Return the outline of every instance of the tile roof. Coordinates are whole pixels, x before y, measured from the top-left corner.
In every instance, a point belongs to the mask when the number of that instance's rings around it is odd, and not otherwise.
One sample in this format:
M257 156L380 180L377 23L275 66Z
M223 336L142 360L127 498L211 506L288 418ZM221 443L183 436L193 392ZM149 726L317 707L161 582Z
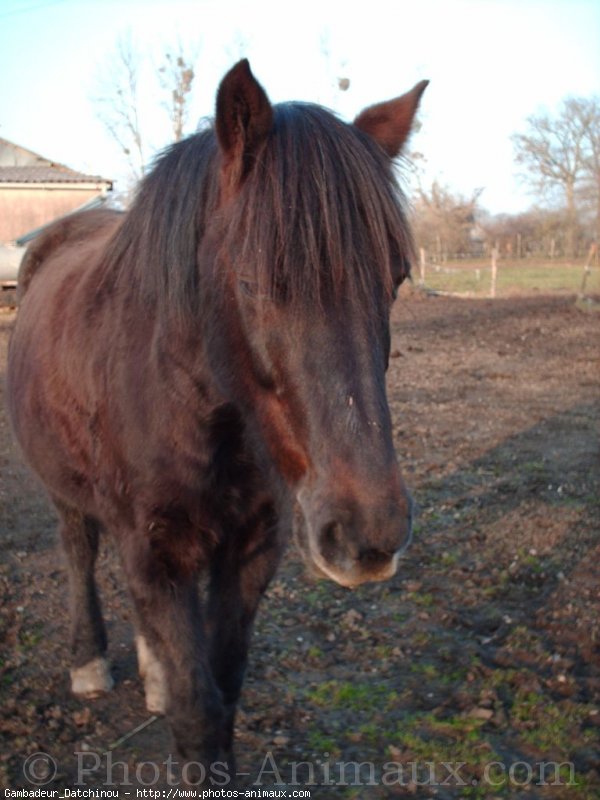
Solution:
M13 183L102 183L111 184L111 181L96 175L89 175L75 171L61 165L51 166L0 166L0 184Z

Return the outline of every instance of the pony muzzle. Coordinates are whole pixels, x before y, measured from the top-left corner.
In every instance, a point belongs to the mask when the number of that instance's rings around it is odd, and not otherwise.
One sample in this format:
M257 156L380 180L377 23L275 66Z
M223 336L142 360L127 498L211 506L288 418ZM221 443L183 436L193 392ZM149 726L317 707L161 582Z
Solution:
M322 512L312 521L309 515L305 515L307 539L305 550L317 572L343 586L353 588L367 582L385 581L393 577L397 571L399 560L412 541L412 502L408 496L406 505L397 506L393 514L385 514L385 520L375 518L370 520L359 513L353 515L337 509L331 513Z

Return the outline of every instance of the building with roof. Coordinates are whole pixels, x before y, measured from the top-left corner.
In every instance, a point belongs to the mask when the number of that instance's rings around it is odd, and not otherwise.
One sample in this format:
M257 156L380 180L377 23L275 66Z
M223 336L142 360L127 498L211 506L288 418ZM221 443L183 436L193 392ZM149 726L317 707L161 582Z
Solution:
M99 176L81 173L43 157L0 137L0 243L11 243L65 215L104 200L112 189L112 181Z

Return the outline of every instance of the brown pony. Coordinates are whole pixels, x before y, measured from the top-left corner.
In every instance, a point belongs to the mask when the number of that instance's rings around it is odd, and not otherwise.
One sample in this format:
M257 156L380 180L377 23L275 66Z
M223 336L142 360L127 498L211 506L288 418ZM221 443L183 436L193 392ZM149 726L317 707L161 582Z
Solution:
M396 289L409 272L412 248L401 196L392 176L392 162L407 138L426 81L402 97L367 109L349 126L321 107L300 102L272 106L244 59L231 69L218 88L215 125L168 149L144 181L128 213L86 212L60 221L37 239L25 257L20 277L21 304L8 358L8 397L13 426L26 457L47 488L56 507L68 562L72 623L72 690L85 697L111 689L106 636L93 575L100 531L109 533L118 547L136 611L138 657L149 709L167 714L180 758L196 763L187 780L200 783L219 758L233 772L232 743L234 715L243 680L252 623L260 599L274 573L296 516L304 555L319 573L349 587L394 576L399 555L411 537L411 504L395 458L385 384L389 347L389 311ZM197 589L200 574L209 574L206 599Z

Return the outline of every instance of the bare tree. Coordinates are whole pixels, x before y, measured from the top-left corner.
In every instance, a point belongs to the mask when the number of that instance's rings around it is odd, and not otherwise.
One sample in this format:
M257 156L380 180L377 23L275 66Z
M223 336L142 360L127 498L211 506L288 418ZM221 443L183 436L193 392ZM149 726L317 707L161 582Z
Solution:
M466 198L461 195L453 193L435 180L429 190L420 187L414 205L414 225L416 240L419 246L434 254L438 262L445 261L449 256L468 253L471 248L473 234L479 209L478 202L482 189L475 190L470 198Z
M129 35L117 41L116 50L107 61L104 70L99 79L99 93L96 99L99 109L98 115L110 135L126 157L135 181L144 176L146 164L146 149L141 127L138 88L141 56L134 46Z
M577 193L579 186L590 169L590 149L589 145L590 127L589 100L571 97L566 99L556 117L544 115L528 117L528 132L514 134L515 160L523 169L522 176L536 192L543 194L554 193L564 202L567 222L566 239L566 250L569 257L575 254L577 219Z
M195 76L192 58L185 53L181 43L179 43L175 53L167 51L164 56L163 64L158 68L158 76L161 87L167 94L167 100L163 103L169 115L173 141L180 141L183 136L185 126L187 122L189 106L188 101L192 88Z
M98 107L98 115L112 139L116 142L127 160L132 179L134 183L144 176L150 155L159 147L183 137L188 117L188 110L195 77L194 62L196 56L188 54L180 42L176 47L166 50L159 65L153 67L148 52L136 48L129 34L118 41L115 51L111 53L98 75L98 88L94 100ZM150 142L149 124L145 120L141 109L151 107L153 97L162 91L166 96L162 104L155 106L159 111L161 107L167 112L169 133L164 137L166 126L153 124L153 135L159 140Z
M348 67L347 60L333 55L333 48L330 29L325 29L321 31L319 39L319 48L323 61L325 74L328 76L327 81L327 93L321 100L324 104L333 108L337 108L342 93L346 93L351 87L351 80L348 74Z
M580 111L581 115L581 121L585 131L584 138L585 150L584 159L585 171L582 192L584 201L588 202L594 210L594 238L596 243L600 242L600 98L594 97L581 101Z

